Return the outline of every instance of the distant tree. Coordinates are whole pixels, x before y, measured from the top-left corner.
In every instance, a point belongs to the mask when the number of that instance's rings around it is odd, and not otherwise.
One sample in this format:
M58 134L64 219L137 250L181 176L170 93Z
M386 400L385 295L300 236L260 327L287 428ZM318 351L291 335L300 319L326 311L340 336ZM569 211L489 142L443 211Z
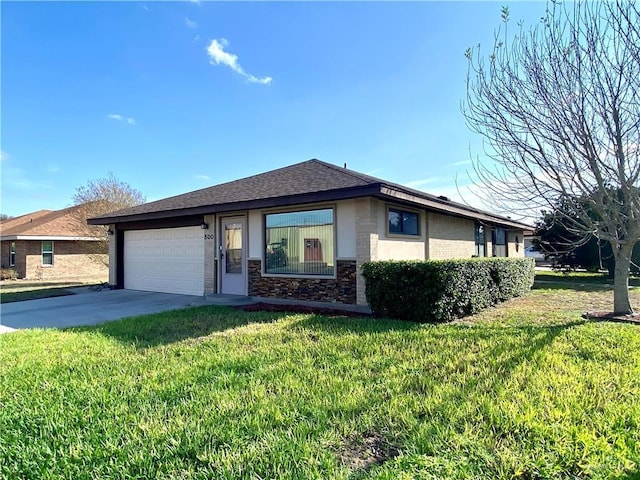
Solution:
M0 212L0 221L8 220L14 217L11 216L6 214L1 214Z
M493 48L485 60L477 47L466 51L469 64L466 100L462 108L469 127L484 137L487 162L477 159L474 166L478 181L490 198L493 207L513 211L517 208L552 211L559 222L583 244L592 236L609 243L615 264L613 311L620 314L632 313L628 290L628 282L632 249L640 238L640 199L638 187L640 176L640 13L635 1L595 2L579 0L565 3L550 2L540 24L526 32L521 23L514 36L508 35L509 9L502 9L503 27L497 31ZM556 209L557 204L567 208Z
M89 180L87 184L77 188L73 198L73 205L83 205L91 204L92 216L99 216L114 211L144 203L146 200L145 196L138 190L133 188L127 183L117 179L111 171L105 178Z
M564 214L570 213L565 206L560 205L556 209L565 209L562 215L555 211L543 212L542 218L536 223L534 246L545 255L545 259L549 261L553 268L560 270L573 270L580 268L595 272L603 269L607 270L610 277L614 277L615 264L610 242L604 242L594 236L586 237L574 233L570 227L565 226L563 222ZM640 275L640 242L637 242L632 252L630 271L636 275Z
M144 203L146 199L142 193L128 184L116 178L111 171L105 178L90 180L84 185L77 188L73 198L73 204L83 206L76 211L84 223L89 218L103 215L115 211ZM90 227L96 236L100 238L100 242L94 243L95 260L109 263L104 254L108 251L108 226L95 225Z

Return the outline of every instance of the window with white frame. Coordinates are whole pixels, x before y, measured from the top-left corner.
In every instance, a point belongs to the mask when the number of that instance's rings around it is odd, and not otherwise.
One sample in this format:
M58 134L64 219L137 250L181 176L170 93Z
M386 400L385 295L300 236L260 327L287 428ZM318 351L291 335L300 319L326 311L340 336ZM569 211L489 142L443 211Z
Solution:
M420 234L419 223L419 213L412 211L408 211L396 208L388 208L388 233L394 235L410 235L417 236Z
M15 266L16 252L16 245L15 241L10 243L9 260L9 266Z
M485 228L483 225L476 223L475 226L475 256L480 257L486 257L486 249Z
M331 207L322 209L265 214L265 273L270 274L297 275L334 275L335 242L334 227L334 211Z
M54 250L53 241L42 241L42 265L53 265Z

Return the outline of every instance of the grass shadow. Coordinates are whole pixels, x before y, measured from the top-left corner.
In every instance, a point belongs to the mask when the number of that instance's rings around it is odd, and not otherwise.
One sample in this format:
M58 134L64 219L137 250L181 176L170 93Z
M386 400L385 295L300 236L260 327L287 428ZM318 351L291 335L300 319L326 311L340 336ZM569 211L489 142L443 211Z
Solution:
M330 316L315 314L309 314L302 319L295 322L292 328L297 329L308 329L321 330L327 333L332 333L339 334L344 333L367 334L383 334L392 331L410 331L420 329L424 324L416 322L374 317L359 317L335 315Z
M69 330L81 332L96 332L115 339L124 344L133 345L137 348L148 348L176 343L181 341L203 337L216 332L221 332L255 323L269 323L278 320L284 314L276 312L256 312L248 313L224 306L199 306L153 314L131 317L90 327L75 327Z
M570 274L564 275L560 275L556 273L542 273L538 272L535 277L534 288L565 289L569 289L581 291L599 291L613 288L613 279L605 275L592 274L576 275ZM640 287L640 277L629 276L629 287Z
M440 396L431 398L428 407L414 413L418 425L432 422L436 424L443 418L462 429L468 427L468 420L463 413L458 416L456 412L469 412L485 402L487 393L500 392L513 374L523 365L535 363L552 346L556 339L572 329L580 327L591 322L583 319L549 325L495 326L448 323L438 325L374 319L367 320L339 317L329 319L311 315L296 322L292 327L310 329L337 336L344 334L367 335L395 330L409 334L385 337L386 346L392 349L395 343L399 352L413 341L427 341L437 349L441 343L445 350L460 348L460 356L456 361L444 356L437 365L432 365L425 370L417 368L403 372L403 391L418 396L427 394L421 377L433 375L432 367L447 378L456 377L452 384L456 386ZM402 438L396 438L385 435L385 440L400 450L404 447ZM514 434L508 428L508 423L497 423L493 428L506 430L497 434L507 437ZM349 478L367 478L366 469L358 468ZM411 331L422 329L418 335L412 335ZM572 465L576 472L580 471L578 465ZM456 411L452 411L451 405L457 405ZM533 470L525 473L524 479L527 473L535 476ZM479 364L487 368L476 368Z
M368 335L378 333L387 333L392 331L403 332L408 332L426 328L431 328L436 336L438 329L447 328L447 332L442 335L451 335L451 329L457 330L463 335L488 337L500 333L507 335L523 333L530 334L556 330L560 331L582 325L592 320L582 319L571 322L561 322L552 324L536 325L522 325L518 326L504 325L491 326L486 324L477 327L468 323L455 322L431 323L427 322L423 323L401 320L395 320L386 318L368 317L360 318L356 317L336 316L329 317L321 315L309 315L293 323L291 328L298 329L317 329L329 334L338 334L347 333Z
M72 295L75 293L67 289L70 287L58 287L56 288L39 289L33 290L10 292L4 292L0 291L0 303L3 304L31 300L56 297L63 296Z
M0 286L2 289L21 288L38 288L43 287L48 288L65 287L87 286L101 283L97 281L96 282L60 281L43 281L35 282L23 280L4 280L0 282Z
M584 292L600 292L612 290L613 285L607 284L583 283L559 281L540 281L536 280L531 290L570 290Z

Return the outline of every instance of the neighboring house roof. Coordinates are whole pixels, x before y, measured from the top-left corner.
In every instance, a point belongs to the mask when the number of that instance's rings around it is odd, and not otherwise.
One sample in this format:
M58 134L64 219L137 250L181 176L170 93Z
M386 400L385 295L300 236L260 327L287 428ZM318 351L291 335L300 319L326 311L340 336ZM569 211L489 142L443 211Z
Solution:
M169 218L178 216L208 214L260 208L266 208L370 196L408 204L447 214L470 218L519 229L532 229L527 225L504 217L480 210L420 191L313 159L308 161L230 182L121 210L87 220L91 224L105 224Z
M0 241L12 240L100 240L101 235L97 233L95 227L88 226L85 221L86 215L83 215L84 206L76 206L54 211L42 210L5 220L0 222Z

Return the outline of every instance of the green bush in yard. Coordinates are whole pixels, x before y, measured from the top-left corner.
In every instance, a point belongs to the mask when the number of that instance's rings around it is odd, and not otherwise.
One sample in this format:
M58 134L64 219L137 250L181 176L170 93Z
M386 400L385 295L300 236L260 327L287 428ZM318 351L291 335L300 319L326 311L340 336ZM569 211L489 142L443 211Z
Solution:
M362 265L362 273L366 281L366 297L374 315L398 319L422 322L444 322L479 312L483 309L514 297L523 295L531 288L535 276L534 261L528 258L475 258L469 259L438 261L388 261L368 262Z

